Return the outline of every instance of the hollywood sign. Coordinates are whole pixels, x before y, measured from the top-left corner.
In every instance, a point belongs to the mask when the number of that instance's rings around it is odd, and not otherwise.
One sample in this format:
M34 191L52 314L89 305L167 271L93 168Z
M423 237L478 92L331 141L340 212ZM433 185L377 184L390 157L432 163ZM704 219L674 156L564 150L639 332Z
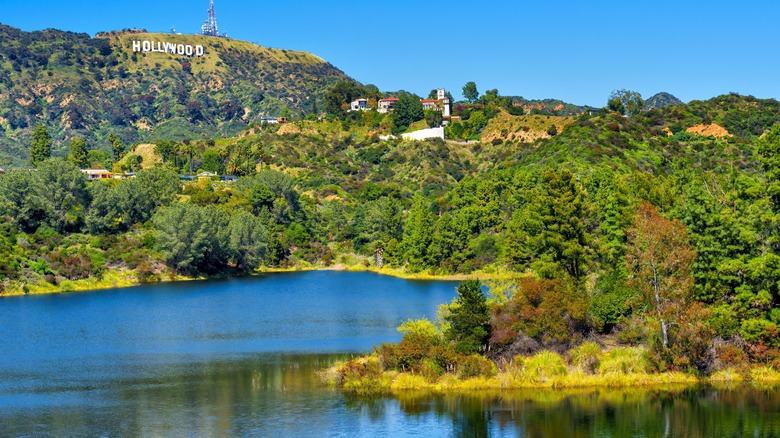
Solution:
M186 56L195 56L200 57L205 55L205 48L201 45L195 45L175 44L166 42L152 41L142 41L134 40L132 43L133 52L156 53L165 53L173 55Z

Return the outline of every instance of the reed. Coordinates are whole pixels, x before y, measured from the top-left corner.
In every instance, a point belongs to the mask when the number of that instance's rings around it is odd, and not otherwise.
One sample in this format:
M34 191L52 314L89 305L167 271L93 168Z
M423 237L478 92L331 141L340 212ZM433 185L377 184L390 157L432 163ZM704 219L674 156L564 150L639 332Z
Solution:
M644 347L618 347L607 351L602 357L598 369L600 374L616 373L621 374L626 374L649 373L651 366L647 351Z
M742 383L745 379L744 375L738 371L732 368L717 371L710 376L709 375L709 380L711 383L728 384L738 383Z
M569 352L569 356L571 365L584 372L590 374L595 374L601 362L602 351L600 346L593 342L586 342L573 349Z
M780 384L780 372L769 366L759 366L751 369L750 373L750 377L753 382L762 386L775 386Z
M546 350L538 353L526 360L524 364L524 371L526 376L533 381L545 382L552 379L567 375L568 373L568 368L564 360L559 354Z

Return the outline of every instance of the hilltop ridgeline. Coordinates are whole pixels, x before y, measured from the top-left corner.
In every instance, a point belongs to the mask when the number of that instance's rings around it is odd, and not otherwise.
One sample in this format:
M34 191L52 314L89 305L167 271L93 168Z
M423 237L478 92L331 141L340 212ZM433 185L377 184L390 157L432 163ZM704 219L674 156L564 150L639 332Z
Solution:
M24 163L33 129L39 122L47 126L56 144L80 135L95 147L111 132L129 143L150 139L178 140L236 134L263 116L276 116L287 109L292 113L315 113L324 106L324 94L337 80L351 80L341 71L322 59L309 53L267 48L243 41L194 35L157 34L134 31L102 33L93 39L88 34L50 30L27 32L0 24L0 133L0 161L10 165ZM202 46L205 54L199 57L155 52L133 52L133 40Z

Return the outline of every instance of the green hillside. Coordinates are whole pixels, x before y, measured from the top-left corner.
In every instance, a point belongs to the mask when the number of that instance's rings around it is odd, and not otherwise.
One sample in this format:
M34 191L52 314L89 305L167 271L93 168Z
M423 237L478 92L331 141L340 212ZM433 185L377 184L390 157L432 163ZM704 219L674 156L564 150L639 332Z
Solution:
M485 326L470 352L489 346L489 356L499 361L545 349L567 351L585 340L644 347L649 369L745 373L749 366L780 366L780 104L775 100L727 94L712 99L639 112L629 117L605 109L571 118L541 115L511 115L501 101L475 103L464 123L481 126L488 141L424 141L380 140L373 129L371 112L253 127L234 137L191 141L160 141L131 150L116 167L137 163L141 169L135 178L90 182L71 161L55 159L39 161L37 172L15 170L0 176L0 295L65 290L163 280L180 276L236 275L258 270L347 267L407 275L493 278L490 300ZM234 183L205 178L183 183L178 175L191 169L239 176ZM538 134L518 137L517 132Z
M30 135L36 124L44 123L61 150L73 136L84 136L91 148L109 148L104 139L112 132L126 143L157 139L177 140L233 135L264 116L277 116L287 107L292 114L307 114L322 111L325 91L338 80L350 80L345 74L320 58L308 53L266 48L242 41L193 35L153 34L127 31L100 34L94 39L88 35L54 30L26 32L0 24L0 161L1 165L21 165L27 160ZM135 39L204 46L205 57L191 57L157 53L133 53L132 43Z

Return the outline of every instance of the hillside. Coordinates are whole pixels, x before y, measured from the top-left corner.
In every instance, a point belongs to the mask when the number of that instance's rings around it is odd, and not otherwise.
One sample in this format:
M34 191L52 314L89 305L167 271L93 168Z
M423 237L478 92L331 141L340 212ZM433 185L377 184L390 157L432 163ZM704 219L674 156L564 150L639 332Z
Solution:
M673 105L677 105L682 103L682 101L676 97L668 93L664 92L660 92L652 96L645 100L644 109L648 110L651 109L658 109Z
M324 92L336 81L349 78L342 72L320 58L308 53L267 48L236 40L189 35L153 34L129 31L100 34L94 39L88 35L54 30L26 32L4 25L0 25L0 145L0 164L21 164L26 160L30 135L35 125L45 123L55 141L55 155L62 154L67 141L75 136L84 136L91 148L109 148L103 139L111 132L127 143L159 139L175 140L232 135L264 116L278 116L285 107L293 113L315 113L324 107ZM204 57L191 57L157 53L133 53L132 40L205 46Z
M733 166L752 169L755 165L753 141L780 121L780 103L773 99L758 99L751 96L724 95L705 101L696 101L643 112L630 119L614 113L601 112L580 117L560 134L546 141L540 141L519 151L516 157L522 164L563 165L586 172L594 165L603 165L628 171L648 171L656 174L671 171L672 162L683 162L698 169L724 171Z
M640 112L631 117L603 110L570 118L536 115L513 116L494 103L476 103L462 123L485 128L474 135L493 136L492 141L379 141L362 115L252 127L237 137L137 146L117 165L140 164L136 178L89 182L72 161L42 160L37 172L11 171L0 177L0 283L0 295L155 281L178 276L236 275L262 269L301 269L313 267L356 267L400 274L521 277L518 283L506 285L517 301L496 294L490 325L491 356L508 358L545 348L562 352L593 336L607 336L624 344L645 346L657 370L680 369L702 372L776 362L780 356L780 290L780 234L776 225L780 140L780 105L776 100L734 95ZM671 337L666 348L659 341L658 311L644 257L673 258L682 267L669 270L663 288L676 306L668 311ZM189 168L239 176L232 182L203 178L184 184L178 176ZM539 135L531 142L513 136L524 128Z
M555 125L555 132L561 132L567 126L573 122L574 117L534 115L513 116L505 112L502 112L493 119L492 118L481 134L480 140L484 142L491 142L497 139L505 141L513 141L525 143L532 143L539 139L547 139L553 136L548 132Z

